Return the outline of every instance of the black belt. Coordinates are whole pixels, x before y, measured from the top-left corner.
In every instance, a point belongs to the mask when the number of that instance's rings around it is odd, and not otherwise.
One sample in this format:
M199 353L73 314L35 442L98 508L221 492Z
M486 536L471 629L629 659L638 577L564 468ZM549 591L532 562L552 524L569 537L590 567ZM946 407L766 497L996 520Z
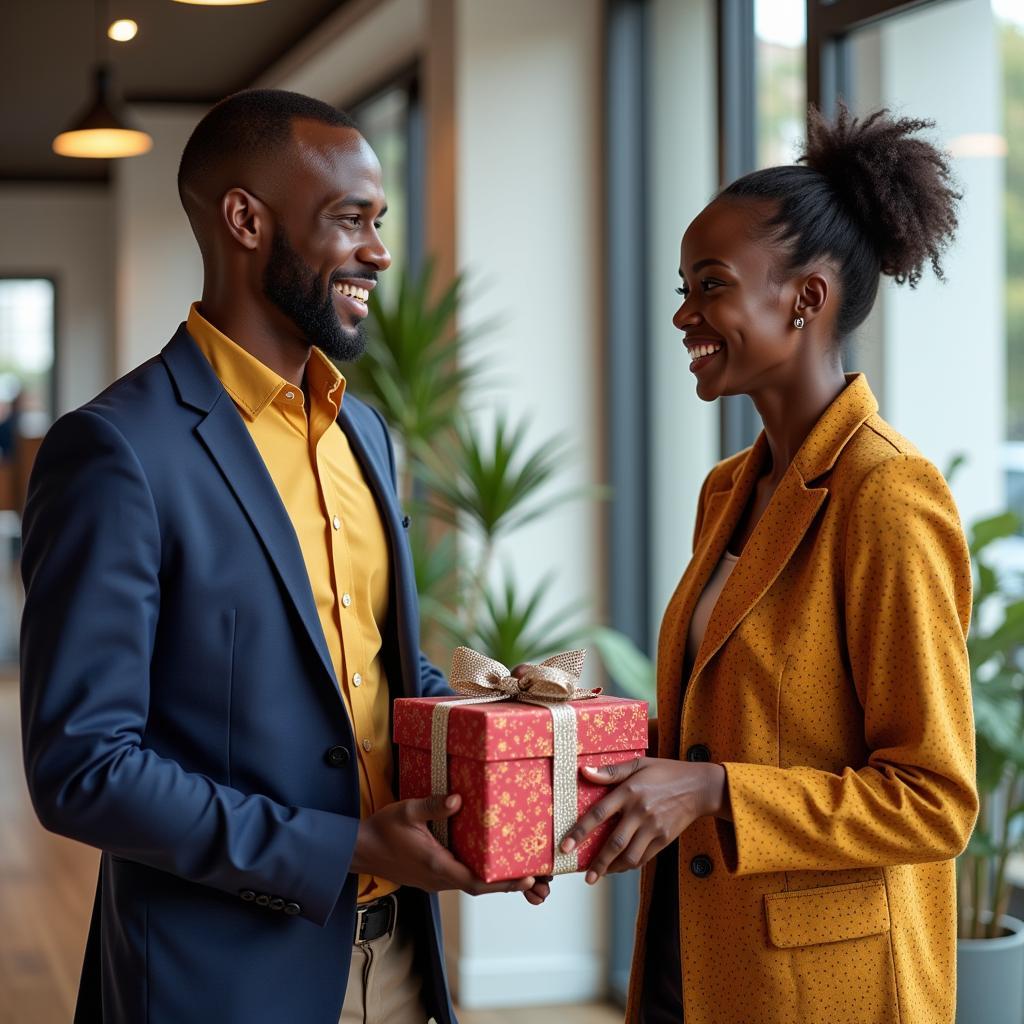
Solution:
M354 944L361 945L388 934L393 931L397 915L397 899L395 894L389 894L366 903L357 905Z

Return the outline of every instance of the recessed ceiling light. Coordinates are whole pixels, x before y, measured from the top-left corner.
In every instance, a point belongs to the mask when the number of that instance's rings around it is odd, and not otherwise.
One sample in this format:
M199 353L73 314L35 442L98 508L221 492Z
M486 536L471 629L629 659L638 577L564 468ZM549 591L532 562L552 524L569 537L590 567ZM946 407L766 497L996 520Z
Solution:
M132 40L138 34L138 25L133 19L120 19L113 22L109 27L107 31L108 38L118 42L126 42Z

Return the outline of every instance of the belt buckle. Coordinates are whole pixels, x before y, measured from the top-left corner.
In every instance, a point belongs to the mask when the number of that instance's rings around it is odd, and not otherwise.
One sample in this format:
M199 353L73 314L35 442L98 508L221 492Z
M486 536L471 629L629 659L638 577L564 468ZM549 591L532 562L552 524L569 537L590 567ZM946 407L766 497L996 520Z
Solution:
M355 945L363 945L377 938L393 933L397 918L397 900L394 894L389 894L369 903L357 906L356 910ZM386 908L389 910L389 918L386 929L379 935L365 938L363 934L368 914L372 911Z

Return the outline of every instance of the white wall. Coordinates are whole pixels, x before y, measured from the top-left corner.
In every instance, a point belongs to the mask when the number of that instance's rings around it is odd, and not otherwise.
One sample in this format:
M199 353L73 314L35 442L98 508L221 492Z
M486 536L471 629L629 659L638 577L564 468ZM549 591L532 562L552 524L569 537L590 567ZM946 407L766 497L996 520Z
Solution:
M604 423L599 405L602 385L601 185L602 5L599 0L553 3L548 0L459 0L456 39L458 263L471 277L465 323L495 320L496 329L474 343L473 355L485 361L491 383L481 421L487 423L496 407L531 423L531 441L557 436L573 446L554 491L597 481ZM458 933L451 945L451 979L463 1007L586 1001L605 990L606 890L587 888L579 875L556 878L548 905L534 909L521 898L461 898ZM578 598L599 606L603 559L598 546L601 508L590 499L559 508L518 533L503 552L523 586L530 587L550 572L557 580L551 611Z
M0 185L0 274L53 276L57 283L57 414L63 413L88 401L112 380L114 234L112 221L113 203L109 188L104 185L39 185Z
M114 193L116 209L116 308L117 338L115 362L118 376L158 353L187 315L190 303L202 297L202 261L177 193L176 176L181 153L193 127L205 112L206 107L149 105L133 110L133 119L153 137L154 145L149 154L116 162L114 170Z

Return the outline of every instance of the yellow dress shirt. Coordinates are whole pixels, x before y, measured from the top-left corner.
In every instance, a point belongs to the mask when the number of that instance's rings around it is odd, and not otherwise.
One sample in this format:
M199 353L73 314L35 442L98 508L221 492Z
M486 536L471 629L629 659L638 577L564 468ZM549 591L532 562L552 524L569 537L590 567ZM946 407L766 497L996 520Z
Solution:
M302 552L327 645L357 742L362 817L366 816L393 801L389 692L381 660L382 628L388 613L390 563L387 541L376 503L343 432L336 423L345 386L344 377L319 349L313 348L307 365L305 385L309 400L308 416L304 391L288 382L209 323L192 304L186 327L234 402L274 482L293 525ZM365 902L396 890L395 883L373 876L359 876L359 902Z

